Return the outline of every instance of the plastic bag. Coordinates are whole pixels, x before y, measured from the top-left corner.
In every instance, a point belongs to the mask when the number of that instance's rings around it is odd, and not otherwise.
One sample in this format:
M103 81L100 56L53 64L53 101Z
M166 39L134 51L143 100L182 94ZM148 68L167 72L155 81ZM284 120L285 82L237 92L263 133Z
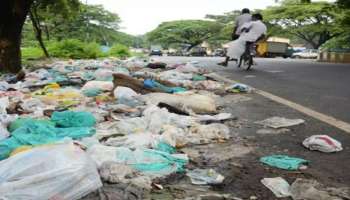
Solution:
M322 184L316 181L317 180L299 178L295 180L295 181L291 186L291 191L293 200L345 200L350 199L350 188L348 187L336 188L326 187Z
M91 136L95 133L94 129L87 127L60 128L57 128L50 123L49 122L32 120L25 121L11 133L11 137L7 139L0 141L0 160L4 159L8 157L12 151L21 146L28 145L35 145L33 146L52 143L62 140L67 137L74 139L78 139Z
M30 98L32 99L28 99L24 100L22 104L21 105L22 109L27 112L34 112L36 111L45 109L45 105L42 103L40 99L34 98Z
M112 91L114 86L113 83L114 82L104 81L90 81L86 83L81 89L82 91L94 88L97 88L103 91Z
M261 180L262 185L263 184L273 192L277 198L282 198L291 196L290 187L289 183L287 181L280 177L276 177L278 178L265 178Z
M150 89L157 89L167 93L178 93L188 91L184 88L180 87L168 87L159 83L156 81L150 79L146 79L144 82L144 87Z
M99 171L102 179L110 183L121 184L119 183L129 184L127 185L132 184L137 186L143 189L151 189L152 180L149 177L140 175L137 171L130 166L116 163L114 162L104 162L101 167Z
M162 102L182 110L192 109L195 113L203 114L201 113L214 113L217 111L216 108L215 100L212 98L208 96L196 94L188 93L167 94L165 93L152 93L143 96L144 100L149 104L157 105L161 102Z
M9 137L10 135L10 134L7 128L9 125L10 124L18 118L18 115L12 115L4 114L0 114L0 141Z
M172 154L155 150L147 149L137 149L133 151L128 148L122 147L117 148L100 145L94 145L87 151L93 160L94 159L98 166L101 166L104 162L111 161L116 163L128 165L137 170L141 173L148 176L153 177L160 177L168 175L176 172L180 172L184 171L184 167L188 162L188 157L183 154Z
M223 124L215 123L213 124L203 125L197 124L191 127L190 130L190 135L186 136L189 141L189 143L196 144L203 144L210 143L214 140L220 141L221 140L228 140L230 137L230 132L229 128L225 125Z
M77 112L69 111L65 111L63 112L54 112L51 117L51 121L55 123L57 125L56 126L65 128L72 127L92 127L96 124L96 120L94 116L91 113L87 112Z
M261 162L270 166L276 167L281 169L290 170L298 170L301 166L309 163L309 161L303 159L292 157L281 155L274 155L272 156L262 157L260 160Z
M276 129L281 128L285 128L287 127L299 125L305 123L305 120L301 119L289 119L281 117L273 117L266 119L262 121L254 122L257 124L264 125L262 126L274 128Z
M110 146L119 147L138 148L151 148L156 146L160 139L160 136L158 135L154 135L150 133L138 133L136 134L131 134L126 136L109 138L106 142L104 142L106 145Z
M235 93L245 93L250 92L251 88L250 90L250 87L244 84L239 83L235 83L237 84L234 84L228 88L226 89L229 91Z
M225 177L215 171L216 170L210 169L194 169L196 170L189 171L185 174L190 177L192 184L197 185L206 185L208 184L213 185L220 184L224 181Z
M190 126L194 123L194 119L192 117L188 116L183 116L171 113L169 113L167 109L162 109L156 106L150 106L145 109L143 113L143 117L147 123L147 130L155 134L159 134L164 126L167 125L173 125L180 128L186 128Z
M83 94L87 97L95 97L101 94L102 93L104 92L100 89L98 88L90 88L92 89L87 89L82 91Z
M10 97L4 97L0 98L0 114L7 114L7 110L6 110L9 105L10 105L9 98Z
M53 199L72 200L79 199L101 187L102 185L95 163L78 147L70 143L51 146L40 147L24 152L18 154L4 161L0 162L0 199L33 200L42 200Z
M200 70L192 64L190 63L185 64L187 65L181 65L176 68L177 71L184 73L196 73Z
M308 138L303 141L303 145L311 150L316 150L327 153L338 152L343 150L342 145L341 143L334 139L326 135L314 135Z

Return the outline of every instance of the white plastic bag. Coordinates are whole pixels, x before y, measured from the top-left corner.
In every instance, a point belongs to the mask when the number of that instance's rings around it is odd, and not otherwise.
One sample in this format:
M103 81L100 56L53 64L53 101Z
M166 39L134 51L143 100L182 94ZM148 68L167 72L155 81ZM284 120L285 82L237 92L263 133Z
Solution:
M162 102L177 108L181 110L186 110L190 109L199 114L214 113L218 112L217 111L216 104L214 99L208 96L197 94L190 93L186 92L186 93L171 94L161 93L152 93L145 95L142 96L147 103L156 105L161 102Z
M210 185L220 184L224 181L225 177L215 171L216 170L210 169L195 169L191 171L187 171L186 175L189 177L190 177L192 184L197 185L203 185L212 184Z
M0 114L7 114L7 110L6 110L9 105L10 105L9 98L10 97L4 97L0 98Z
M303 145L307 148L311 150L316 150L327 153L338 152L343 150L342 145L341 143L334 139L326 135L314 135L308 138L303 141Z
M101 187L102 185L95 163L88 157L86 153L72 143L49 146L40 147L24 152L20 153L4 161L0 162L0 199L31 200L44 200L53 199L72 200L79 199Z
M139 95L133 90L131 88L118 86L114 91L114 97L118 98L116 99L122 99L120 98L124 99L131 100L135 98L135 97Z
M7 128L9 124L16 120L18 117L18 115L12 115L4 114L0 114L0 141L9 137L10 135L10 134Z
M114 82L104 81L90 81L86 83L81 89L81 91L92 89L99 89L103 91L112 91L114 86L113 83Z
M262 121L254 122L257 124L264 125L262 126L274 128L276 129L281 128L285 128L287 127L299 125L305 123L305 120L301 119L289 119L281 117L273 117L266 119Z
M265 178L261 180L261 183L271 190L276 196L278 198L288 197L291 196L290 187L289 183L287 181L280 177L276 177L278 178Z
M131 134L126 136L110 138L105 142L104 143L109 146L119 147L138 148L149 148L156 147L156 146L160 140L160 135L154 135L150 133L139 133L135 134Z

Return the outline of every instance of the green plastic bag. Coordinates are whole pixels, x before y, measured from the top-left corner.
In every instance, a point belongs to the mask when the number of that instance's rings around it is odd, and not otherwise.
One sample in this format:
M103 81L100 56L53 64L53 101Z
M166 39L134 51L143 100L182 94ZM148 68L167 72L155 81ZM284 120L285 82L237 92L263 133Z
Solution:
M117 155L117 159L116 157L118 163L123 163L127 164L131 166L135 169L145 174L150 175L156 177L167 175L177 172L184 172L185 166L188 162L188 159L177 157L166 152L159 151L150 149L136 149L134 152L127 148L119 148Z
M291 170L297 170L299 169L301 165L307 164L310 162L308 161L303 159L292 157L287 156L283 155L271 155L273 156L262 157L260 160L261 162L270 166L275 167L280 169Z
M91 113L87 112L77 112L69 111L65 111L63 112L54 112L51 117L51 121L55 123L57 127L61 127L65 128L72 127L92 127L96 124L96 120L94 116Z
M166 143L162 142L158 143L158 144L156 148L156 150L169 153L170 154L172 154L176 152L176 149L170 145Z
M38 123L42 124L46 124L50 125L55 126L55 123L49 120L37 120L30 118L19 118L13 122L9 125L9 128L8 128L10 132L12 132L19 128L28 124L32 124L34 123L38 124Z
M87 97L95 97L101 94L102 93L104 92L100 89L98 88L93 88L91 89L87 89L83 91L83 94Z
M195 81L203 81L207 80L207 78L203 76L199 75L193 75L192 80Z
M89 137L95 134L95 129L88 127L58 128L53 125L49 123L43 123L38 120L36 121L34 120L30 123L26 123L16 129L11 133L11 137L7 139L0 141L0 160L7 158L12 151L21 146L28 145L34 145L32 146L47 144L56 142L61 140L66 137L74 139L79 139L85 137Z

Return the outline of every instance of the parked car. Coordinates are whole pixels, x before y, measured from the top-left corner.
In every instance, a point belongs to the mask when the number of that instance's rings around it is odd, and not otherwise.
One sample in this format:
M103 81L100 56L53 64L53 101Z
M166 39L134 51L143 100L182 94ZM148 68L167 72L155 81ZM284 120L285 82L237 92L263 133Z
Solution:
M206 48L200 47L196 47L192 48L188 53L188 56L192 56L199 57L207 56Z
M226 53L224 49L217 49L213 52L213 56L220 57L222 57L226 56Z
M161 50L151 50L150 54L148 55L153 56L163 56L163 54Z
M300 58L315 59L318 57L318 50L314 49L308 49L304 50L300 52L293 53L292 58Z

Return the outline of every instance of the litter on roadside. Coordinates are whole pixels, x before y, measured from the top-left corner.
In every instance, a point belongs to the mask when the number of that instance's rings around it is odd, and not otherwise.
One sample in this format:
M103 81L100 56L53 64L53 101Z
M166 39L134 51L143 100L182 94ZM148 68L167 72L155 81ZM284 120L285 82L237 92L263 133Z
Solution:
M291 186L291 195L293 199L294 200L306 200L304 199L311 200L345 200L350 199L350 188L348 187L334 188L326 187L320 183L315 180L298 178Z
M71 143L66 144L50 145L32 149L21 153L0 162L0 193L0 199L73 199L71 200L79 199L103 186L102 185L96 166L83 150Z
M283 155L275 155L271 156L263 157L259 161L267 165L281 169L288 170L297 170L304 165L306 165L310 162L309 161L299 158L291 157Z
M305 120L301 119L289 119L281 117L273 117L266 119L262 121L258 121L254 123L261 125L262 125L266 127L269 127L277 129L280 128L285 128L298 125L305 123Z
M314 135L308 138L303 141L303 145L307 148L311 150L315 150L327 153L338 152L343 150L342 145L340 142L326 135Z
M290 187L289 183L287 181L280 177L276 177L278 178L265 178L261 180L261 183L271 190L275 195L278 198L282 198L291 196Z
M186 174L189 178L190 177L192 184L199 185L213 185L220 184L224 181L225 177L215 171L216 170L210 169L196 169L192 170L188 170Z
M230 92L237 93L246 93L251 91L251 88L248 86L244 84L239 83L235 83L237 84L234 84L228 88L226 90Z

